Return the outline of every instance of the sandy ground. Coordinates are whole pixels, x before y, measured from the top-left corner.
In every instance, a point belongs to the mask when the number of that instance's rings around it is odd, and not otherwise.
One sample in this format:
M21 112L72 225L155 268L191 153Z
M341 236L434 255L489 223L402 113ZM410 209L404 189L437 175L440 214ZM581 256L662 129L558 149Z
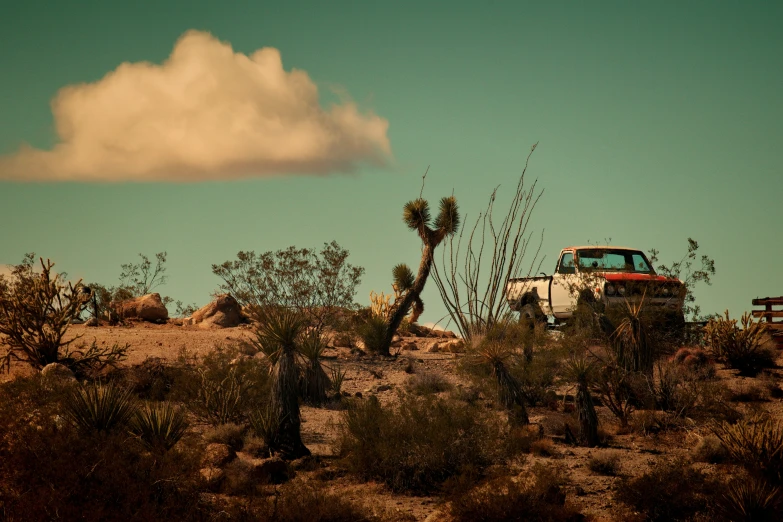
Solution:
M665 432L659 435L616 434L616 420L605 407L599 407L598 411L603 429L612 436L608 448L590 449L556 443L551 457L529 456L523 461L509 466L509 473L518 473L537 462L564 467L571 482L568 499L594 520L618 520L611 492L618 477L601 476L587 469L587 461L595 454L615 454L620 458L622 475L639 475L661 458L690 454L695 444L706 431L702 426ZM400 351L396 358L388 359L367 356L359 357L346 348L330 348L325 355L325 365L339 364L348 373L342 389L352 395L359 392L366 396L373 393L383 402L393 401L409 377L404 369L411 363L418 372L427 371L440 373L455 385L468 385L454 369L460 354L428 353L427 348L437 339L421 338L404 338L417 344L417 351ZM194 354L203 355L219 344L232 344L248 338L253 334L248 327L206 330L193 326L161 325L138 323L130 327L87 327L75 324L69 332L87 342L130 344L129 356L123 365L136 365L148 357L158 357L174 362L183 347ZM413 497L391 493L380 484L357 483L348 477L336 478L332 486L350 499L363 501L423 520L438 520L439 499L429 497ZM328 460L332 455L331 444L335 437L334 424L340 420L341 411L334 409L305 407L303 411L302 439L314 454ZM543 425L545 436L552 436L570 415L545 408L530 408L531 422ZM736 377L733 371L719 369L718 374L725 386L739 390L759 384L758 379ZM761 404L763 408L783 418L783 404L780 399L771 399ZM0 381L30 372L20 365L16 365L10 374L0 375ZM781 370L774 370L769 378L781 383ZM698 464L702 468L718 472L714 465ZM378 385L389 385L389 390L377 391ZM760 406L735 404L738 409Z

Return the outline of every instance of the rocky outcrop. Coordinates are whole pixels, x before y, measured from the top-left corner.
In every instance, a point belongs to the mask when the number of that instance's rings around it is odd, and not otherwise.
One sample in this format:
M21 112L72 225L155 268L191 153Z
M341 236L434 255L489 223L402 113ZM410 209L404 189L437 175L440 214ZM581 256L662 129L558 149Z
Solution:
M220 328L235 327L248 321L243 313L240 305L232 295L228 294L217 295L213 301L192 314L190 323L198 325L203 328L217 327Z
M158 323L162 323L168 321L168 311L163 303L159 293L154 293L118 302L114 302L110 305L117 313L120 319L135 319Z
M45 382L66 381L76 381L75 377L72 371L61 363L50 363L41 370L41 374Z

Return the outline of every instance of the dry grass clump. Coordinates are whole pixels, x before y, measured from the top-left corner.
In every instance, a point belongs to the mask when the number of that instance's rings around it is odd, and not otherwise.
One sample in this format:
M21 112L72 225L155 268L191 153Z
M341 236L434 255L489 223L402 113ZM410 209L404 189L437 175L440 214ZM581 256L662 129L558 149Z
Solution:
M225 444L235 451L239 451L243 449L245 436L247 429L245 425L230 423L207 427L202 436L207 443L214 443Z
M410 392L416 395L424 395L441 393L452 389L451 383L447 380L441 374L433 372L421 372L413 375L406 381L406 389Z
M620 468L620 459L618 455L613 453L601 452L591 457L588 461L588 468L595 473L608 476L617 476Z
M401 396L398 406L382 406L375 398L353 403L344 413L335 447L347 469L366 480L381 480L393 490L414 493L424 493L436 490L443 482L468 470L480 470L508 456L502 428L490 417L487 411L465 403L435 398L431 396Z
M709 508L713 505L715 492L720 488L720 484L694 468L684 460L660 461L647 472L638 477L622 479L616 489L615 498L645 515L645 521L665 521L688 520L697 515L705 515L709 513Z
M449 513L456 522L469 521L491 521L562 522L583 520L583 516L573 507L567 503L563 487L565 480L560 473L539 465L535 467L528 473L516 479L509 477L500 477L488 480L466 491L456 491L450 495Z

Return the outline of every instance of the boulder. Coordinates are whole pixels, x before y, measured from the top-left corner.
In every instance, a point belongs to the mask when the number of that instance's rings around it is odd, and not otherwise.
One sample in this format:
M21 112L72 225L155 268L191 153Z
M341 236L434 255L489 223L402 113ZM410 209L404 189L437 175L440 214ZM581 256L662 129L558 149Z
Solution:
M243 462L249 467L251 475L254 481L261 484L278 484L288 481L293 472L285 461L278 457L274 457L262 459L254 458L247 458L243 452Z
M441 350L451 353L461 353L465 352L465 344L463 340L457 339L452 339L454 340L447 341Z
M235 327L247 321L246 317L243 315L242 308L236 300L231 294L222 294L217 296L213 301L195 312L191 316L192 323L198 325L203 328L216 327L222 328Z
M45 381L76 381L75 377L72 371L61 363L50 363L41 370L41 375Z
M230 462L236 457L236 453L227 444L215 443L209 443L206 448L203 459L203 465L207 468L219 468L224 466Z
M218 491L225 477L225 473L222 469L215 467L208 467L200 470L200 475L206 486L210 491Z
M401 350L408 351L414 351L418 350L418 347L416 343L412 341L408 341L403 344L402 343Z
M435 341L433 342L432 342L427 350L428 353L436 353L440 352L442 348L440 343L436 341Z
M168 311L163 303L159 293L154 293L118 302L114 302L110 305L117 313L121 319L136 319L159 323L168 321Z

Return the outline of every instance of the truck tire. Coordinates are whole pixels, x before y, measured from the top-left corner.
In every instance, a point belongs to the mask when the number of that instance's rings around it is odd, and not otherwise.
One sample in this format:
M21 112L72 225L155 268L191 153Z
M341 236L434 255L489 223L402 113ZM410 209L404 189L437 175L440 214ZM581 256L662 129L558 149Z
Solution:
M520 309L519 323L522 325L526 325L529 329L533 330L537 324L541 324L546 323L546 317L538 305L530 304L526 304Z

